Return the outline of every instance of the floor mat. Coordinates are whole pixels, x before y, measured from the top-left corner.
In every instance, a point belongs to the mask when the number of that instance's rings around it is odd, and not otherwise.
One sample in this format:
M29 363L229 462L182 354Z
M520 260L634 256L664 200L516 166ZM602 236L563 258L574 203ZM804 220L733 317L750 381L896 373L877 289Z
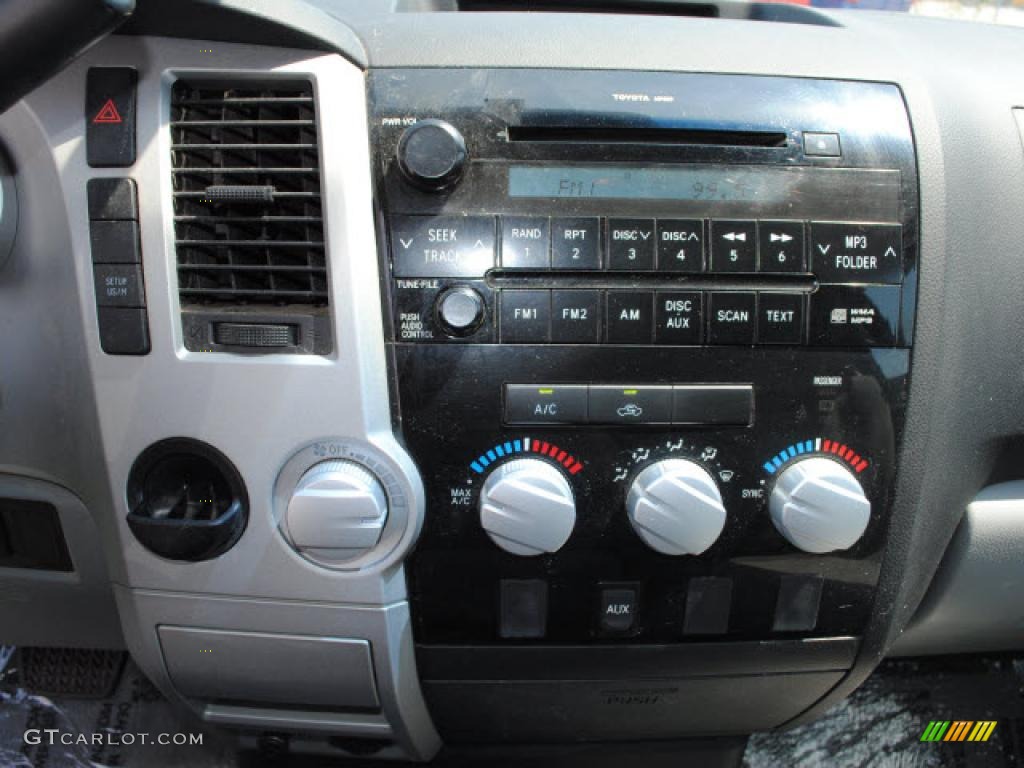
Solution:
M35 655L27 659L26 669L19 668L20 654L0 651L0 768L151 768L234 768L236 745L231 735L206 728L201 722L173 708L132 662L114 664L110 659L68 653ZM47 696L22 686L26 679L46 683ZM100 698L73 695L105 686L111 695ZM111 667L118 667L118 676L111 678ZM173 743L183 733L185 744ZM167 735L166 744L159 743L162 735ZM188 742L200 738L201 744ZM31 668L42 661L43 667ZM52 739L47 730L55 730Z
M745 768L809 767L823 765L840 768L894 767L902 768L1024 768L1024 660L1008 658L947 657L936 659L885 662L859 691L812 724L783 733L757 734L751 738L744 760ZM64 694L44 696L20 687L19 657L0 647L0 768L237 768L236 743L231 735L208 729L199 721L171 706L129 659L111 696L103 698L78 698ZM983 721L997 721L987 742L921 742L921 738L931 721ZM139 743L136 734L148 734L150 738L163 734L200 734L202 745ZM49 729L72 735L73 744L26 744L25 733ZM135 736L135 743L125 743L125 736ZM102 743L90 743L99 734Z
M1024 660L1008 658L946 657L923 660L886 661L856 693L813 723L787 732L753 735L744 758L746 768L775 768L779 766L827 766L838 768L886 767L911 768L1024 768ZM996 721L987 742L921 741L931 722ZM947 726L943 735L954 734L953 726Z

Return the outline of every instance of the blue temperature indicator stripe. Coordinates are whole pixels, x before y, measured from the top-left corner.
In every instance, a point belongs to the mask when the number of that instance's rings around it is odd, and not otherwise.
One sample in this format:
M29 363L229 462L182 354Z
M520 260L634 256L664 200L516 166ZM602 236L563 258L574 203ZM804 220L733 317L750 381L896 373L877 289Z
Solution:
M510 454L514 452L514 450L519 450L517 449L513 449L512 443L508 442L506 442L503 447L504 447L505 452Z
M503 457L505 454L505 452L502 446L498 445L496 446L495 446L494 450L497 454L499 457Z
M763 466L768 473L773 474L775 471L775 466L770 462L766 462Z
M796 452L794 447L790 445L787 449L789 459L790 458L792 458L796 456Z
M773 465L774 463L775 468L780 468L784 461L780 456L776 456L773 460Z
M489 450L486 455L489 460L494 461L498 458L493 450Z
M470 466L478 474L482 472L483 467L476 461L473 461Z
M514 448L515 452L521 452L522 450L522 442L519 440L515 440L514 443Z
M801 455L805 453L805 448L803 443L799 443L796 445L797 453Z
M809 440L804 443L805 451L808 452L813 452L814 448L814 444L812 440Z

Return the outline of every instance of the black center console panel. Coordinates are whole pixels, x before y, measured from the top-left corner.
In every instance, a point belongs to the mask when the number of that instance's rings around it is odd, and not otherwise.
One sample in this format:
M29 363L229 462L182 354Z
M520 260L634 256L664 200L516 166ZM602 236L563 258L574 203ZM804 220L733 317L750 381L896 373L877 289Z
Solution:
M732 76L526 70L378 70L369 76L373 147L397 430L425 477L428 516L408 569L419 668L433 716L447 741L649 738L724 730L741 733L782 724L817 701L851 665L874 600L906 403L917 286L917 176L911 132L900 91L886 84ZM659 522L679 488L695 495L698 512Z

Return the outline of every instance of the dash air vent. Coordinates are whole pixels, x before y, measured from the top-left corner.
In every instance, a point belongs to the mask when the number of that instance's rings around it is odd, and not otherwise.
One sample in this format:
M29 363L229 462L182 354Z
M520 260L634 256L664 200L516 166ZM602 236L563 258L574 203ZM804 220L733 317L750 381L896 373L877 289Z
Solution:
M171 91L171 125L173 190L178 285L186 349L196 351L328 353L331 348L328 281L325 251L316 107L312 86L309 82L271 81L265 84L177 80ZM237 328L241 324L243 333L223 333L223 327ZM261 339L260 344L247 344L246 339Z

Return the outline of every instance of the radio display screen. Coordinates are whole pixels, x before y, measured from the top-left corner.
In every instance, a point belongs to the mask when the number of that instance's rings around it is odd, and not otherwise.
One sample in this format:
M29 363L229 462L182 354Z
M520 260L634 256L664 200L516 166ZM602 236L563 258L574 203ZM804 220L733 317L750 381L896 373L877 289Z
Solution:
M783 168L760 166L663 166L644 167L619 165L536 166L513 165L508 168L508 195L513 198L575 198L746 202L771 204L793 199L805 191L810 177L838 169ZM855 169L842 169L843 174L874 173ZM899 181L897 176L886 181L895 181L897 190ZM881 180L876 176L873 180L876 184Z

